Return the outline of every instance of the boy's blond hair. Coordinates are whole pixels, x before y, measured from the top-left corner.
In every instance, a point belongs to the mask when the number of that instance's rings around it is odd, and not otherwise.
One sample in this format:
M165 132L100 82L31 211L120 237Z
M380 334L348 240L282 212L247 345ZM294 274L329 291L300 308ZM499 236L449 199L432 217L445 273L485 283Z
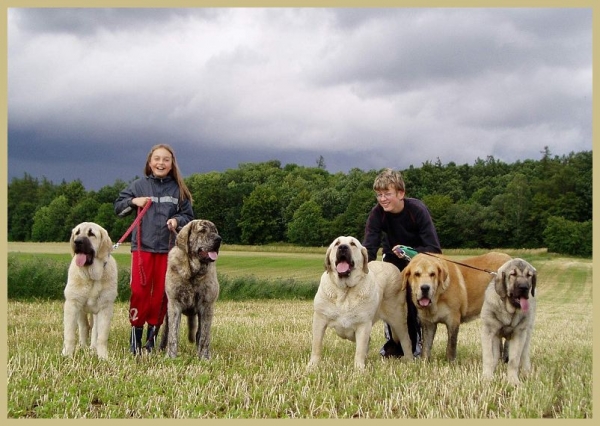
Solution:
M386 190L391 187L399 191L405 192L405 184L402 176L400 172L393 170L389 168L386 168L377 176L374 182L373 189L376 191L382 191Z

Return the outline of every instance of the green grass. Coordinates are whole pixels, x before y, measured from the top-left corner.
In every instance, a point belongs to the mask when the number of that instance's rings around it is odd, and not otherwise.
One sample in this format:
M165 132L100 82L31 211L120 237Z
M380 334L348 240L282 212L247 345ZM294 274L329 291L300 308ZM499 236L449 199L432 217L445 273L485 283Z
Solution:
M592 398L592 260L559 257L542 252L519 252L520 256L531 261L538 270L538 307L531 351L533 373L516 388L505 382L506 365L500 365L492 383L481 382L481 352L478 320L463 325L459 332L457 361L449 365L445 359L446 330L440 326L434 343L432 360L408 363L400 360L382 360L377 352L384 340L381 322L374 327L365 373L357 373L353 367L354 343L338 338L331 329L326 333L323 360L314 371L306 371L311 346L312 304L311 300L217 300L211 349L212 360L198 361L193 346L180 336L178 357L172 360L159 353L134 359L128 352L129 327L126 302L117 302L109 340L110 361L100 361L86 349L79 348L73 358L62 358L62 301L8 301L7 322L7 418L208 418L301 418L305 419L356 418L380 419L401 418L437 419L454 418L486 419L491 418L592 418L593 407ZM232 261L231 270L242 269L244 274L269 268L277 283L282 269L299 276L312 268L303 261L315 262L313 276L320 276L323 266L322 256L317 253L238 253L224 251L218 262L221 273L226 267L226 258ZM255 255L263 258L257 265L251 261ZM456 253L457 258L477 253Z

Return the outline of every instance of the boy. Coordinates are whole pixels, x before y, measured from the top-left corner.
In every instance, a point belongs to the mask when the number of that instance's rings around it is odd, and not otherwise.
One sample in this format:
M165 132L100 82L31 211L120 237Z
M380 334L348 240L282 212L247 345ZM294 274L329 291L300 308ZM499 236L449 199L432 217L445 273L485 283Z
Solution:
M392 249L398 245L408 246L418 252L441 253L441 249L438 236L429 211L425 204L418 199L405 197L405 184L401 173L388 168L383 170L375 179L373 187L378 204L371 210L366 223L364 239L362 244L367 248L369 261L376 260L378 250L382 246L383 261L393 263L401 272L407 265L409 260L396 254ZM408 318L407 319L409 332L415 358L421 354L421 333L416 308L412 301L410 289L407 289ZM379 353L384 357L404 355L401 346L396 344L391 338L391 331L386 323L385 334L388 340Z

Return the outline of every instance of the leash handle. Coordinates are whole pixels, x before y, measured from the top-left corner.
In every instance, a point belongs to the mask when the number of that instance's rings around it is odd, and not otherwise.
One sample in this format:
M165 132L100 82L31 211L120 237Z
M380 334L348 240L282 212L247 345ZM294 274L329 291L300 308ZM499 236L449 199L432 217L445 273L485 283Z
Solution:
M119 246L127 237L141 220L144 215L149 208L152 203L152 199L148 199L142 210L140 211L138 207L138 213L136 218L124 234L119 240L118 242L113 245L113 250L117 249Z
M406 246L402 245L395 245L392 250L399 258L404 259L408 261L410 261L418 252L411 247Z

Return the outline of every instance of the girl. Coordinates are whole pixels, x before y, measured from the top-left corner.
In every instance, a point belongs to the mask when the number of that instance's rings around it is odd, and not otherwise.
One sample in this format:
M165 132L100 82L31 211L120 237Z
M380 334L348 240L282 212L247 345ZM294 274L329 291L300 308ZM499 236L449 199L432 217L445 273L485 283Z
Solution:
M159 329L166 314L167 302L165 291L165 280L168 252L174 243L176 230L181 228L193 219L192 196L181 176L173 150L169 145L160 144L153 146L147 157L144 173L145 177L136 180L120 193L114 204L115 213L120 216L125 216L151 202L139 225L132 230L131 245L132 258L131 275L131 292L129 318L132 328L130 343L130 351L134 354L141 354L143 329L144 325L148 324L145 347L149 353L154 347Z

